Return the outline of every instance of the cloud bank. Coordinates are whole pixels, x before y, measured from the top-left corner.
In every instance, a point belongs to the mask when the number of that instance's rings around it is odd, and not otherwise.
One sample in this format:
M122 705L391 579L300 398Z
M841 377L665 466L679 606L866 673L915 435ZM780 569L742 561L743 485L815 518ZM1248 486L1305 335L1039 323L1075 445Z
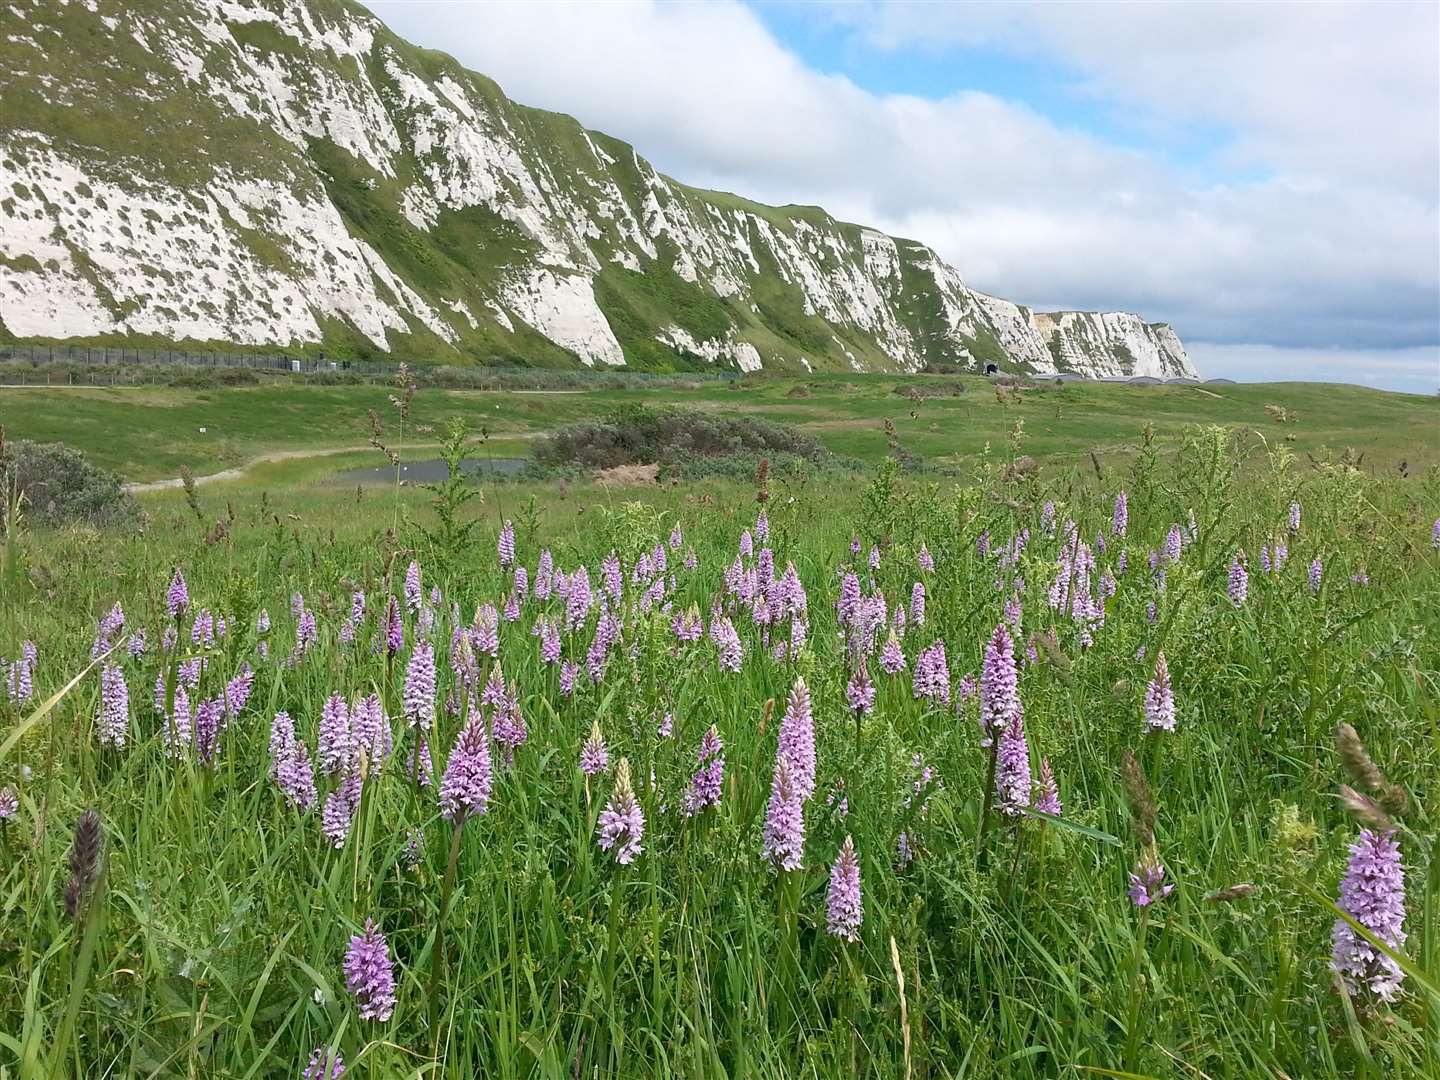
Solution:
M688 3L404 3L370 0L369 6L403 37L447 52L494 79L517 101L571 113L587 125L631 141L664 171L688 183L731 190L768 202L820 204L836 215L932 244L978 288L1044 309L1125 309L1174 324L1205 372L1207 354L1271 365L1251 378L1302 370L1308 356L1321 378L1332 350L1408 350L1409 363L1440 342L1440 76L1435 51L1440 24L1433 4L1225 5L840 4L803 9L826 35L897 66L918 53L956 58L955 85L966 86L966 57L1011 58L1065 72L1076 99L1113 114L1124 140L975 86L929 97L867 89L841 73L811 67L766 24L765 12L731 0ZM1212 149L1198 160L1190 149L1197 132Z

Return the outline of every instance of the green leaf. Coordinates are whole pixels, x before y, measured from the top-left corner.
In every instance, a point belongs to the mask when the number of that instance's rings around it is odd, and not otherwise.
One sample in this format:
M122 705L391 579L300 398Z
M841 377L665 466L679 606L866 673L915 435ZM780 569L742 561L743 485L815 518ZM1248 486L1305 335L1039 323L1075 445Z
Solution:
M1024 807L1021 812L1026 816L1053 824L1063 829L1075 832L1088 837L1113 846L1121 845L1121 840L1113 835L1075 822L1064 818L1036 810L1030 807Z

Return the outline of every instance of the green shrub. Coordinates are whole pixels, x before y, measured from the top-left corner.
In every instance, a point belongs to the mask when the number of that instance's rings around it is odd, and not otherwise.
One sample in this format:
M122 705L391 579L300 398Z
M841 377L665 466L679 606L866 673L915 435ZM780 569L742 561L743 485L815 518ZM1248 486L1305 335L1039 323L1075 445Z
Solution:
M60 443L42 444L21 441L6 445L0 463L0 488L9 493L15 485L24 500L24 513L33 521L49 525L80 521L95 525L120 524L135 517L136 507L117 474L91 464L83 452Z
M964 364L945 360L929 359L925 363L918 373L926 375L951 375L974 374L976 369L973 364Z
M681 455L700 458L750 453L761 456L784 454L811 461L820 461L827 453L813 438L789 426L749 417L724 416L701 411L633 406L617 411L603 421L578 423L561 429L539 443L534 456L544 465L574 464L589 468L608 468L628 464L666 463Z
M170 385L185 388L205 388L251 386L258 385L261 379L254 370L247 368L197 368L183 370L171 378Z

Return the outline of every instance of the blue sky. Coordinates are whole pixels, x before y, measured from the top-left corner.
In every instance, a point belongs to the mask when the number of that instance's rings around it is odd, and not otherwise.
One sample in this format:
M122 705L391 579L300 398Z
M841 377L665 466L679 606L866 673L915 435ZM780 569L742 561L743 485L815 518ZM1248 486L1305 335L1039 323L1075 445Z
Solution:
M976 287L1041 309L1131 310L1174 325L1203 374L1254 379L1320 377L1433 394L1440 380L1440 6L1432 3L918 3L874 1L791 4L738 0L476 3L454 0L368 0L399 34L492 76L517 101L570 113L589 126L628 140L670 176L773 203L802 202L933 246Z
M875 94L905 94L938 100L962 91L978 91L1021 102L1060 125L1094 134L1113 144L1166 155L1170 160L1214 181L1226 178L1215 159L1229 139L1220 127L1196 124L1176 125L1164 129L1145 123L1087 90L1083 74L1060 63L1013 49L914 42L903 48L881 47L860 37L825 6L764 0L749 6L778 40L815 71L843 75Z

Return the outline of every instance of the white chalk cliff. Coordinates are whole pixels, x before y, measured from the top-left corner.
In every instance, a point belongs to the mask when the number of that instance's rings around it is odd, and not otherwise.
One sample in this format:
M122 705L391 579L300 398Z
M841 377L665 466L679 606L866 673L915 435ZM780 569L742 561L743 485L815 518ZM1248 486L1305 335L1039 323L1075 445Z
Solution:
M189 341L462 362L914 371L929 363L1097 375L1185 376L1195 373L1174 330L1127 313L1039 312L976 292L928 246L834 219L816 207L766 207L729 194L699 191L662 175L628 145L561 116L512 103L492 81L401 40L362 7L338 0L2 0L0 34L0 339L153 343Z

